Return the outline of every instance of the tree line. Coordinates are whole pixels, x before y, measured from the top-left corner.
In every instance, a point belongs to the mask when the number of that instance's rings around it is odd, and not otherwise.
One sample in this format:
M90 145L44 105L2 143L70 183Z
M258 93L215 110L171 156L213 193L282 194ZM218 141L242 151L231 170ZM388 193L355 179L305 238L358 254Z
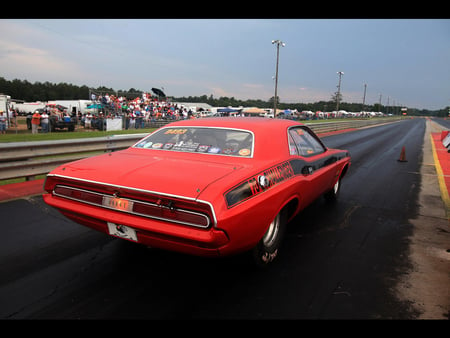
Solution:
M128 90L117 90L103 86L95 88L91 88L85 85L79 86L63 82L62 83L38 82L30 83L29 81L16 79L10 81L0 76L0 93L6 94L10 96L14 99L22 100L26 102L61 100L66 100L89 99L92 92L97 93L108 93L133 99L137 96L141 95L144 91L138 89L132 88ZM268 100L254 99L243 100L232 97L222 97L216 98L212 95L208 95L181 97L171 97L171 100L177 102L200 102L209 104L214 107L241 106L248 107L273 108L274 104L274 97L269 98ZM299 111L335 111L336 103L332 96L329 101L322 101L311 103L286 103L282 102L277 97L277 109L296 109ZM339 109L351 112L355 112L364 110L395 114L401 114L401 106L386 106L376 103L372 105L366 105L363 107L362 103L358 103L340 102ZM408 108L408 115L421 115L448 116L450 107L446 107L442 109L433 111L425 109Z

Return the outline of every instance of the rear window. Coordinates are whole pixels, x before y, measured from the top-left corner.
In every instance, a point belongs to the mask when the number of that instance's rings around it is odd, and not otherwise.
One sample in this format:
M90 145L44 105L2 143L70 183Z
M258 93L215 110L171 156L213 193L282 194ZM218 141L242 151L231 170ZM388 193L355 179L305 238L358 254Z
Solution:
M253 157L253 134L248 131L237 129L233 129L206 127L169 127L161 129L150 135L133 146L137 148L156 149L160 150L212 154L242 157Z

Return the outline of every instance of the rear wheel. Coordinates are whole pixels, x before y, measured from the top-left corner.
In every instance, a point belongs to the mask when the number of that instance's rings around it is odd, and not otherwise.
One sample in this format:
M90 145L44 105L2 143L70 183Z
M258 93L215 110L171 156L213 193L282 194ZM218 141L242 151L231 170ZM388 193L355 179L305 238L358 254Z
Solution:
M340 191L341 179L340 177L334 185L333 188L324 195L325 199L329 202L333 202L337 200Z
M252 251L252 254L255 264L263 268L273 261L276 257L284 235L287 219L287 212L283 209L272 221L269 226L266 232Z

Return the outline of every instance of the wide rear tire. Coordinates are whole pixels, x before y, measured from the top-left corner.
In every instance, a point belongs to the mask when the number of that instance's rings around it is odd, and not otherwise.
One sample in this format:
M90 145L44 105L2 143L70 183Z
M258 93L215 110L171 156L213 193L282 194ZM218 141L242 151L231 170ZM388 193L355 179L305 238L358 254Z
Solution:
M253 259L257 266L261 267L265 267L271 263L277 256L285 232L287 220L287 214L286 210L281 210L272 221L269 226L266 232L255 247L252 250L252 255Z
M331 203L335 202L338 198L340 190L341 184L341 178L339 178L331 190L324 194L324 196L326 201Z

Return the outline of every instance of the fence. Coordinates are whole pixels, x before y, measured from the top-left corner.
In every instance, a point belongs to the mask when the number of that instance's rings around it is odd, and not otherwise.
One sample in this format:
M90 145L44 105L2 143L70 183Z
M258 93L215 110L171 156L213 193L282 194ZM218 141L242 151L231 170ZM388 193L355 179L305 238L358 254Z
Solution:
M148 134L130 134L128 135L118 135L80 139L50 141L28 142L0 143L0 180L19 178L33 179L35 176L45 174L60 165L68 162L92 156L96 154L124 149L132 145ZM397 118L382 119L358 120L332 122L310 123L304 123L317 133L323 133L352 128L357 128L384 123L397 121ZM164 123L159 123L156 127L160 127Z

